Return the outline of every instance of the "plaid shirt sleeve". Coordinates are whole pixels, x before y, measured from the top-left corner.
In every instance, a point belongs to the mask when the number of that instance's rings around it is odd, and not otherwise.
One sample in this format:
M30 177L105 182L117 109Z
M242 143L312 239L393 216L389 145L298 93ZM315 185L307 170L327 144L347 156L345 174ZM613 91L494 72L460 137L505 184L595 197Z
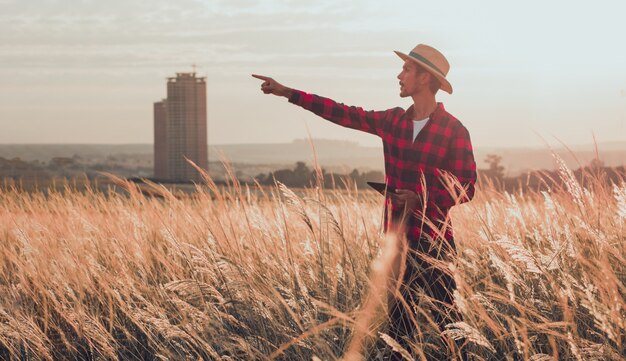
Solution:
M440 209L448 209L455 205L467 202L473 198L475 190L476 174L476 165L469 133L465 127L460 125L453 134L448 152L447 169L440 170L439 174L440 182L435 182L429 190L428 202Z
M365 111L362 107L348 106L320 96L293 89L292 94L289 99L289 102L300 106L332 122L342 126L370 133L382 137L383 129L382 131L384 121L391 115L394 109L390 109L383 111Z

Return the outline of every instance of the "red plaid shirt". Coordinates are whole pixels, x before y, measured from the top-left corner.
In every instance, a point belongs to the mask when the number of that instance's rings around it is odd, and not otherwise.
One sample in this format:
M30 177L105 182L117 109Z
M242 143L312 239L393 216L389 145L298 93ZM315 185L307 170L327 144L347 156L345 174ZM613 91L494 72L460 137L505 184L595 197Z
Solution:
M326 98L293 89L289 101L339 125L367 132L381 137L383 142L386 183L399 189L406 189L414 191L425 201L406 221L407 238L417 241L423 233L435 238L445 237L448 241L454 240L448 212L452 206L471 200L474 194L474 186L476 179L476 166L469 134L467 130L458 120L448 113L440 102L414 141L413 136L413 106L406 110L398 107L382 111L366 111L359 107L347 106ZM392 204L388 196L385 203L386 210L391 209L391 221L401 219L403 210ZM386 211L385 230L390 226Z

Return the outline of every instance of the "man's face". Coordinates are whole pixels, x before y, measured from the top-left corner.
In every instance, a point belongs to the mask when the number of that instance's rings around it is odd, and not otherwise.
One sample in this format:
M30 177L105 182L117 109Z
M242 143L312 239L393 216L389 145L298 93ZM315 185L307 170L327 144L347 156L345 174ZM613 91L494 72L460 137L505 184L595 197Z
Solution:
M400 89L400 97L408 97L421 91L427 88L428 81L427 76L428 78L428 73L419 71L418 67L413 61L406 60L403 65L402 70L397 77L399 79Z

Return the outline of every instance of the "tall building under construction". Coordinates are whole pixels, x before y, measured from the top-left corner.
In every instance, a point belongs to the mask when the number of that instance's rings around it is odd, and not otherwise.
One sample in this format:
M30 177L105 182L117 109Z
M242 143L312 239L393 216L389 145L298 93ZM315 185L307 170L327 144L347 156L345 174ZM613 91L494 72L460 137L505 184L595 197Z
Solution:
M187 158L204 170L208 170L208 161L206 91L206 79L199 77L194 73L177 73L176 77L167 78L167 98L159 102L154 103L154 179L172 182L202 181L200 173L188 163Z

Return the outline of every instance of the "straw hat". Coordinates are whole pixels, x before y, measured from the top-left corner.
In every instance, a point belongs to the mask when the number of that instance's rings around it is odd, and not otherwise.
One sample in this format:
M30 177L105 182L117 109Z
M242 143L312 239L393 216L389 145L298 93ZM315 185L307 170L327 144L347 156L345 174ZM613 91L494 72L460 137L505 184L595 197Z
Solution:
M450 67L448 62L444 56L437 50L427 45L422 44L418 44L408 55L398 51L394 51L398 56L404 60L410 60L415 62L437 78L441 84L441 89L451 94L453 90L451 85L446 78L448 72Z

